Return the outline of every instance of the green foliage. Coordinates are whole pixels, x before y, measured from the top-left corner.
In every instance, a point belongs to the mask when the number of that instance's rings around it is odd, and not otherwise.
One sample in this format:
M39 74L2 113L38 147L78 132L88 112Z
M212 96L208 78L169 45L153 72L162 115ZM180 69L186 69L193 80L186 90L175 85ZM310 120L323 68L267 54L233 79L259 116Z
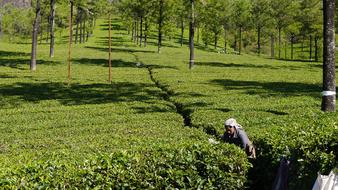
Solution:
M276 24L278 29L280 29L284 28L294 21L295 15L296 15L298 10L300 11L302 11L298 9L299 7L299 1L289 0L277 0L275 1L271 1L272 13L272 18L275 19Z
M218 36L219 34L222 30L223 19L222 14L219 10L221 10L223 5L221 2L214 0L212 1L201 8L201 15L200 13L201 21L204 24L203 29L203 37L204 35L203 41L207 43L209 42L209 38L213 36Z
M251 22L251 4L249 0L234 0L232 3L232 21L236 27L240 28L244 28L250 26Z
M319 171L325 173L337 165L337 113L329 114L320 112L320 95L322 78L321 65L317 63L273 61L248 55L239 56L235 55L225 55L197 50L196 67L191 71L186 68L186 54L180 50L169 49L159 56L149 54L145 55L139 54L144 63L151 64L160 63L167 66L174 66L179 69L154 69L154 76L172 95L171 100L182 105L183 112L191 118L191 126L202 129L206 132L218 136L223 134L223 123L226 118L235 117L248 133L249 137L257 147L258 160L253 162L253 169L249 175L253 187L264 189L270 189L278 168L280 157L284 155L291 159L290 188L295 189L308 189L312 185Z
M14 37L18 37L22 36L26 37L31 35L32 27L33 20L32 19L33 14L31 10L32 9L22 8L17 8L10 4L6 4L5 6L1 8L2 21L1 19L1 21L2 27L1 27L4 33L8 34L10 38L10 41Z
M300 10L297 15L296 18L301 24L301 31L303 35L306 34L310 34L314 33L318 35L322 34L322 24L323 20L322 13L322 5L321 1L317 0L302 0L300 3Z
M32 189L51 188L110 189L108 188L121 189L178 189L242 189L246 181L246 175L250 166L243 151L232 145L214 145L206 144L188 144L176 149L162 149L147 151L141 153L129 152L118 152L108 155L103 154L100 156L86 161L82 163L63 164L55 161L37 162L14 171L2 181L0 185L5 188L15 188Z
M127 186L123 181L128 180L132 186L153 187L167 186L184 188L195 187L199 184L203 187L221 187L229 183L220 183L226 180L236 189L242 189L249 165L243 151L228 145L208 145L207 140L210 136L202 131L218 136L222 134L224 120L233 116L242 124L257 147L258 161L253 161L254 175L250 171L249 179L255 185L262 187L270 186L276 172L279 158L284 155L292 160L290 182L291 188L306 189L311 185L318 171L326 172L337 164L337 113L325 114L319 111L322 76L321 65L317 63L309 64L305 62L284 62L247 55L240 56L228 54L226 55L204 51L200 49L196 49L196 68L188 71L186 62L188 49L171 42L164 43L163 54L156 54L155 39L149 39L149 46L142 49L131 43L119 20L114 20L113 49L113 84L107 84L107 31L103 28L108 24L99 20L94 37L85 45L77 45L73 52L71 86L66 86L66 64L67 45L57 44L58 50L54 60L48 58L47 45L41 45L39 54L41 58L38 62L40 70L34 73L28 71L27 66L30 48L29 44L9 44L2 42L0 64L0 131L0 167L1 185L15 188L21 185L34 188L49 186L59 187L56 182L62 182L65 188L75 186L102 187L100 182L110 185ZM182 106L182 112L191 119L192 128L183 127L182 116L178 115L174 104ZM151 68L155 85L149 76L149 72L145 67L137 66L139 62ZM106 179L106 174L116 177ZM211 176L209 181L205 181L205 176ZM266 181L266 186L262 185L260 181ZM200 162L203 167L196 167ZM240 165L240 170L233 169ZM21 177L26 182L21 184ZM97 159L98 153L103 155ZM140 180L134 176L142 176ZM50 179L58 179L55 183Z
M315 122L311 125L304 123L302 127L299 122L298 125L294 125L276 128L271 131L259 130L252 133L254 137L257 147L260 147L260 153L258 157L256 169L257 173L260 169L264 169L264 173L274 174L270 171L275 171L275 169L278 165L278 160L282 155L291 160L290 171L289 184L292 189L310 189L316 176L318 171L324 174L328 174L337 164L338 139L337 134L338 128L334 121L323 116L325 118ZM263 163L268 160L273 163L269 168ZM266 179L272 181L274 178L268 178ZM255 176L256 179L260 177Z
M145 52L151 57L155 55L152 44L148 49L137 48L131 43L119 20L115 18L113 24L115 28L113 36L113 84L107 84L107 40L106 21L98 20L95 35L86 45L79 44L73 49L71 86L65 83L66 76L67 44L56 44L57 51L53 60L48 57L48 44L42 44L39 48L39 70L34 73L28 70L30 43L10 44L3 42L0 48L0 90L0 167L0 186L6 188L61 188L104 186L115 184L120 187L129 185L133 187L195 187L199 185L206 188L229 187L240 190L247 181L246 175L250 166L242 150L230 145L212 145L207 142L210 136L198 129L183 126L182 116L177 114L174 104L164 99L165 93L152 81L146 68L137 65ZM113 168L117 170L109 170L109 174L116 177L106 180L104 171L97 169L106 167ZM154 63L151 67L171 70L176 68ZM104 162L108 160L113 164L106 166ZM150 39L151 44L156 40ZM122 150L127 152L121 154Z
M271 1L269 0L253 0L252 3L252 7L251 12L253 19L252 19L256 27L257 28L261 28L272 25L272 20L274 19L271 19L272 10L270 4Z

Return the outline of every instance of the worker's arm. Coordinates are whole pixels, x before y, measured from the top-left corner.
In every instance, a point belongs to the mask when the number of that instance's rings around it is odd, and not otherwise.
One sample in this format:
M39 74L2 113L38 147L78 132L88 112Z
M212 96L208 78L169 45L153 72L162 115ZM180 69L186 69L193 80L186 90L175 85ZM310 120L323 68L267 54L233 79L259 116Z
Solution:
M247 135L243 129L239 129L238 131L238 135L241 141L242 147L246 152L249 157L256 158L255 152L255 148L254 147L250 141Z
M235 129L237 130L237 134L241 141L241 145L243 149L246 149L246 147L251 145L250 141L247 135L243 129L239 128L240 129Z

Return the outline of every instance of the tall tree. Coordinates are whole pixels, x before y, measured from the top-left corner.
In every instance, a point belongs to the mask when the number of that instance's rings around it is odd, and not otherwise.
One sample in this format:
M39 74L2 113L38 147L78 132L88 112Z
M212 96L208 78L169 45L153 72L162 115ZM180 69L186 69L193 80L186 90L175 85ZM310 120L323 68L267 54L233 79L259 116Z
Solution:
M32 41L31 59L30 68L31 71L35 71L36 69L36 61L37 49L38 33L39 25L41 14L41 4L40 0L37 0L36 2L35 15L35 19L33 24Z
M315 43L315 61L318 61L318 44L319 36L322 36L322 31L323 23L322 12L321 1L319 0L301 0L300 3L300 8L296 17L297 23L298 21L301 25L300 33L302 38L302 57L304 57L304 43L305 39L310 39L310 50L311 48L310 55L310 61L312 58L312 40L314 37Z
M252 9L251 11L253 19L253 22L255 26L255 28L257 32L257 53L260 54L261 52L261 39L262 31L267 25L271 23L270 21L271 21L270 17L271 13L270 0L252 0Z
M224 52L226 55L227 51L227 41L228 41L227 37L227 33L231 26L231 7L230 0L222 0L221 2L220 0L221 6L220 10L221 12L221 24L223 27L224 37L223 35L224 41Z
M78 42L79 34L79 28L81 20L81 11L80 7L77 7L77 11L76 22L75 39L75 44L79 43ZM81 28L80 29L81 31Z
M251 18L251 14L250 9L251 11L251 5L249 0L234 0L233 5L232 12L233 10L232 15L233 22L238 30L239 44L239 54L241 54L242 44L242 35L243 29L247 28L251 24L250 20Z
M145 15L153 14L152 15L156 21L158 32L158 53L162 52L161 51L162 44L163 38L163 34L168 34L171 29L170 25L169 25L171 20L169 19L172 17L173 13L172 14L173 6L173 0L162 0L154 1L149 0L147 9L151 9L150 6L153 5L156 10L157 11L150 12L152 11L147 11L149 12Z
M335 0L323 0L323 7L324 29L324 35L323 46L324 50L323 55L323 82L322 105L322 110L326 112L334 112L336 109L336 92L335 57L335 30L334 26L335 8Z
M281 45L282 47L281 40L282 30L286 27L291 23L293 22L296 13L299 6L299 1L291 0L273 0L275 1L271 1L272 15L272 19L274 19L276 24L276 27L278 31L278 58L281 58Z
M291 48L291 60L295 59L294 58L294 45L296 41L296 36L298 36L300 32L301 24L295 20L292 24L288 25L285 29L286 39L286 44L288 40L289 42L290 40ZM285 47L285 51L287 51L287 47ZM287 59L286 57L285 55L285 59Z
M174 0L173 6L174 4L175 8L174 6L175 12L175 14L174 14L176 22L177 22L180 28L180 39L179 41L181 46L183 46L184 41L184 37L185 23L188 17L188 12L189 8L184 4L187 2L180 0Z
M223 12L224 4L222 4L222 1L216 0L210 0L204 5L199 7L200 11L200 19L207 33L212 33L214 42L214 49L216 49L218 44L219 34L220 34L222 30L223 20Z

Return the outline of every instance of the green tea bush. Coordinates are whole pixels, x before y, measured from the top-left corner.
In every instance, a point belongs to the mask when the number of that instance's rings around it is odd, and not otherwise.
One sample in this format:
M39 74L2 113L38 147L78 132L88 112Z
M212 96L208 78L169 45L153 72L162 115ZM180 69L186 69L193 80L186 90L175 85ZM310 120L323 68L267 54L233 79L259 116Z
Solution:
M185 66L176 60L177 64L172 64L162 61L164 65L178 66L179 71L168 69L154 69L154 78L173 92L170 98L181 105L184 113L189 113L191 121L191 126L202 129L208 133L219 137L223 132L223 123L225 119L232 117L237 119L240 124L244 127L250 138L257 147L257 159L252 162L253 168L249 173L249 183L250 189L271 189L275 177L277 173L280 158L284 156L290 159L289 189L310 189L314 182L318 172L325 174L337 165L337 157L338 153L337 146L338 139L337 130L337 113L330 114L321 112L320 107L321 74L320 65L295 62L281 62L262 59L247 55L240 56L212 54L213 61L209 61L211 56L199 51L197 65L192 71L188 71ZM143 57L144 61L152 63L149 57ZM175 53L176 58L185 60L185 57L177 57L181 54Z
M284 157L291 161L289 173L289 180L288 184L290 189L310 189L314 182L318 173L327 174L338 164L338 127L336 123L336 118L329 115L320 114L313 116L313 120L309 119L304 114L303 119L295 120L295 118L281 117L277 120L269 121L268 120L260 121L261 127L256 126L252 127L257 119L253 118L247 113L243 112L242 114L236 113L243 118L243 125L247 132L250 138L254 143L256 147L257 159L252 161L253 167L249 173L249 183L251 189L271 189L272 185L277 173L280 159ZM221 136L223 132L222 118L228 118L232 114L236 115L235 112L221 114L214 111L200 110L192 114L192 125L216 136ZM270 124L270 126L264 126Z
M290 189L310 189L314 182L318 173L327 174L337 165L338 143L338 133L337 126L309 126L305 127L291 126L286 127L280 127L263 131L258 129L257 133L252 133L254 142L258 148L258 159L254 162L255 168L252 173L252 179L254 180L254 184L261 186L265 186L266 189L271 188L267 184L271 185L272 181L276 174L279 163L279 159L283 156L287 158L291 161L289 173L289 185ZM266 175L263 180L261 174ZM271 163L268 165L265 163ZM271 183L266 183L268 181Z
M246 182L246 175L251 165L249 163L243 151L232 145L227 145L221 144L217 145L200 143L198 144L189 144L185 145L180 148L161 148L140 152L128 152L126 151L116 152L109 155L103 154L99 156L82 163L74 163L69 165L53 162L38 162L12 172L0 185L9 189L35 189L56 188L66 189L70 188L89 189L192 189L244 189Z

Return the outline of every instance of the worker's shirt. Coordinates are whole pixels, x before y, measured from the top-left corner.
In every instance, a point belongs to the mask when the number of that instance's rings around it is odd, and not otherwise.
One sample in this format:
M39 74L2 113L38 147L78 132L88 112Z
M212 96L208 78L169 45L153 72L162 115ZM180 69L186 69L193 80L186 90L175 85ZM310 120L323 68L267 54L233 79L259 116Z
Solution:
M241 146L244 150L246 147L246 146L250 145L250 143L249 139L247 135L243 129L244 128L239 127L235 127L235 133L232 135L229 134L225 132L223 136L222 137L223 140L231 144L236 144L234 145Z

